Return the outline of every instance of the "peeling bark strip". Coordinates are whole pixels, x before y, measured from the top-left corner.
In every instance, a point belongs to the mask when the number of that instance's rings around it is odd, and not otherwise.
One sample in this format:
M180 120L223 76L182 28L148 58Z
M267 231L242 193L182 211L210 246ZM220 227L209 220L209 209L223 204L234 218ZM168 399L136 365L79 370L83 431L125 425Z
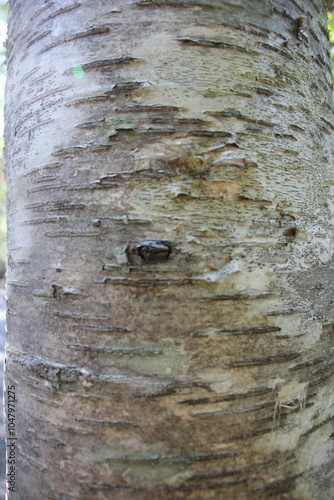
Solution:
M245 53L252 55L259 55L259 53L253 50L250 50L244 47L230 44L219 40L201 39L190 38L186 37L178 38L176 39L180 42L186 44L210 47L217 48L230 49L238 52Z
M65 7L60 9L53 12L45 18L41 20L38 24L38 26L56 17L64 14L68 12L81 6L81 3L74 3L76 4L69 5Z
M6 156L8 184L8 326L6 381L16 386L17 490L8 500L172 500L269 500L321 500L333 498L333 397L334 299L332 169L333 131L332 83L327 50L326 1L198 0L62 1L11 0L9 9Z
M109 27L93 27L93 28L86 31L75 33L76 34L66 36L65 38L54 42L46 46L37 53L41 54L46 52L62 44L63 44L80 39L87 37L103 34L105 34L109 33L110 29Z
M124 56L124 57L111 58L100 60L98 60L80 65L83 71L87 71L91 70L109 68L115 65L128 64L130 64L136 62L140 62L140 60L141 59Z

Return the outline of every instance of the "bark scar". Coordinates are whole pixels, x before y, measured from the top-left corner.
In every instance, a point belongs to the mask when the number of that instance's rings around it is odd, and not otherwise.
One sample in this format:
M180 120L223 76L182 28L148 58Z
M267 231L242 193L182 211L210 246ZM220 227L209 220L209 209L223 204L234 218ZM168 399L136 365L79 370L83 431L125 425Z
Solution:
M145 263L150 263L167 260L171 252L171 248L170 244L164 241L158 240L146 240L133 245L135 246L129 245L127 251L128 255L138 255Z

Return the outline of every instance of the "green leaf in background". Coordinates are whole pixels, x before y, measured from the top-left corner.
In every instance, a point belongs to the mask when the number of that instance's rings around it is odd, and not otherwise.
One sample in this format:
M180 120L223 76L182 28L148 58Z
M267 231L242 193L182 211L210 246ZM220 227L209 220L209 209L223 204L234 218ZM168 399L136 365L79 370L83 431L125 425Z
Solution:
M331 62L333 79L334 77L334 16L333 9L329 11L328 12L328 26L329 34L330 52L330 56Z
M330 44L333 44L334 46L334 16L333 12L329 11L328 14L328 28L330 33L329 34L329 38Z

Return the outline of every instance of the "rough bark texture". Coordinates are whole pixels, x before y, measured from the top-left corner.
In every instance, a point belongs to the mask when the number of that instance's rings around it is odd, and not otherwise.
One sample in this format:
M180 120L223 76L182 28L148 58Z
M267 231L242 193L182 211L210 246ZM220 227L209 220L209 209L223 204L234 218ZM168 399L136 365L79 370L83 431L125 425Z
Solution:
M333 115L326 24L326 2L322 0L113 0L49 1L11 0L9 18L6 146L9 207L7 384L17 386L17 492L9 497L22 500L127 499L131 500L274 499L322 500L333 496L333 282Z

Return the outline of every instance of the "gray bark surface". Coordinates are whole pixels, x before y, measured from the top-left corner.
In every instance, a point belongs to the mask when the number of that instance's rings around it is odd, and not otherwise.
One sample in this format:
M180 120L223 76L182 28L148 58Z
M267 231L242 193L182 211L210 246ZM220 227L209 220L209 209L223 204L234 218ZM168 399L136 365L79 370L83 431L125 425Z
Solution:
M2 418L0 428L0 498L3 500L5 499L6 489L6 447L5 438L4 415L5 411L4 402L3 398L0 403L0 411ZM4 384L4 370L5 348L5 339L6 335L5 333L6 303L5 296L4 281L3 280L2 287L0 285L0 383L3 388Z
M180 500L235 499L320 500L333 497L333 242L333 111L325 1L203 0L55 1L11 0L9 11L6 153L8 188L8 301L7 384L16 386L17 490L9 499L98 500Z

